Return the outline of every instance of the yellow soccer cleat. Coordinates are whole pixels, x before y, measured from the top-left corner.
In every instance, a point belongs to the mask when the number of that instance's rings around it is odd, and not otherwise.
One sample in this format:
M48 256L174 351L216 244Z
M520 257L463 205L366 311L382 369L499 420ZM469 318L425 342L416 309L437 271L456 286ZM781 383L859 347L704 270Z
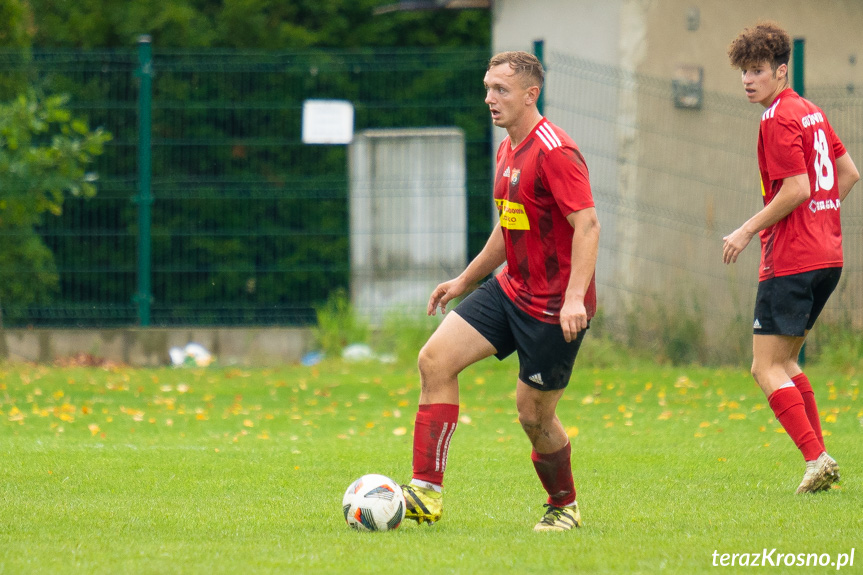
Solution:
M565 531L581 527L582 522L577 502L569 506L559 507L549 504L544 504L547 509L544 515L540 521L533 529L538 532L545 531Z
M415 520L419 524L427 523L432 524L440 520L442 516L442 494L432 489L428 489L413 485L401 485L406 503L406 507L405 518Z

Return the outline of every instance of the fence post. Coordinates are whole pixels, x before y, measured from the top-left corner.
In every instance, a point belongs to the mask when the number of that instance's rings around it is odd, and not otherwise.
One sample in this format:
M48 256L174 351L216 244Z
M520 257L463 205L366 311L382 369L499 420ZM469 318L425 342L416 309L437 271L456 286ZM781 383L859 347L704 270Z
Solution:
M544 40L535 40L533 44L534 54L544 68L545 67L544 58ZM540 114L544 116L544 98L545 90L543 86L537 100L537 108Z
M145 327L150 325L150 308L152 299L151 286L151 205L153 201L151 186L151 125L152 81L153 73L151 36L143 35L138 38L138 56L139 66L135 74L141 79L138 100L138 193L134 201L138 204L138 251L137 271L138 289L133 299L137 304L139 325Z
M805 97L804 63L805 45L805 38L793 38L792 62L792 87L801 97Z
M792 58L791 62L792 66L792 87L801 97L805 97L805 89L804 68L805 38L794 38L793 43ZM801 367L804 367L806 363L806 345L805 341L801 348L798 358L798 362Z

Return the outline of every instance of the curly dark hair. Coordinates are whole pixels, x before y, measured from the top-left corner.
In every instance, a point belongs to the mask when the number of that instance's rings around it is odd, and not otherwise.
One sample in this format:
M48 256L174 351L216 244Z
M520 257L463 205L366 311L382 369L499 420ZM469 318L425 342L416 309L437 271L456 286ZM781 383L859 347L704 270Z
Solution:
M542 89L544 81L544 70L542 64L534 55L527 52L519 51L509 51L496 54L490 59L487 70L501 64L507 64L512 68L516 75L522 79L522 86L535 85Z
M751 27L744 29L731 43L728 48L728 55L732 66L736 68L746 68L762 62L769 62L774 72L780 65L789 63L791 48L791 40L789 34L774 21L762 21Z

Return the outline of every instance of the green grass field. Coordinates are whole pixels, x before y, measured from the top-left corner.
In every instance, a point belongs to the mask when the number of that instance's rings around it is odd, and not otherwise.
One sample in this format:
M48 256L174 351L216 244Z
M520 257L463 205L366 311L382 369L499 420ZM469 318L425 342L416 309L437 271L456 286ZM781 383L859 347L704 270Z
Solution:
M746 371L644 365L622 369L578 369L558 411L572 438L574 472L585 528L566 534L533 533L545 496L531 466L529 444L517 421L514 400L515 362L486 360L462 375L461 422L451 445L445 489L445 519L432 527L408 523L391 533L358 533L345 526L340 504L345 487L357 476L375 471L405 482L410 477L412 425L419 389L415 366L326 362L316 366L258 370L227 368L187 369L73 368L0 364L0 573L378 573L739 572L760 569L713 566L723 553L782 553L829 554L831 561L855 548L855 563L842 571L860 572L863 561L863 442L863 406L857 377L813 368L808 370L820 402L828 448L842 466L842 487L814 495L793 495L803 471L803 461ZM785 567L780 560L770 573L827 572L837 567Z

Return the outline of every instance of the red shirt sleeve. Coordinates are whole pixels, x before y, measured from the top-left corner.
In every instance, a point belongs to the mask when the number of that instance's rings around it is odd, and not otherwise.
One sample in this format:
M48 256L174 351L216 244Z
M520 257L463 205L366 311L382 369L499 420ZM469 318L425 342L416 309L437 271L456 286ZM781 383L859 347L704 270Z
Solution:
M828 122L827 124L829 140L833 143L834 158L837 159L844 155L847 151L843 144L839 138L835 133L832 127Z
M553 150L544 158L541 177L544 184L552 193L560 209L564 216L594 206L589 180L589 173L583 158L577 150L570 147L562 147Z

